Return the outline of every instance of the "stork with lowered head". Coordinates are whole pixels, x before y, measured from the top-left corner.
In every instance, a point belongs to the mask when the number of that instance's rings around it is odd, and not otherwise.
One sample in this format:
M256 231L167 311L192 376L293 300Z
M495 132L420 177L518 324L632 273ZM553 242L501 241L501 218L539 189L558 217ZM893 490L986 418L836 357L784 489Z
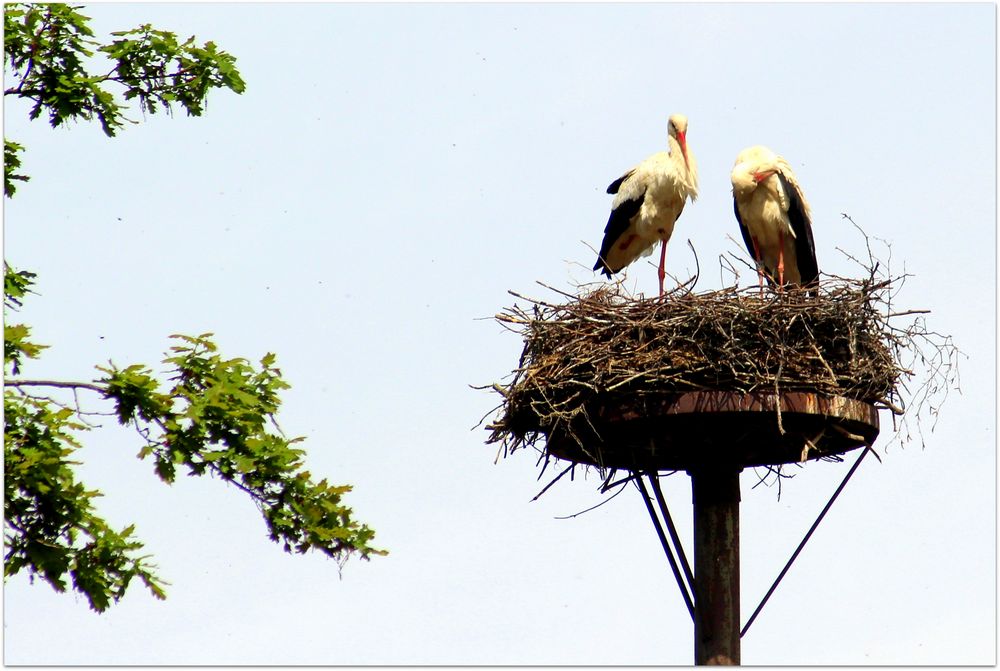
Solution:
M765 275L770 283L780 287L787 284L815 287L818 283L818 268L812 231L810 207L788 162L765 146L756 145L739 152L731 174L734 210L744 241L756 264L761 288Z

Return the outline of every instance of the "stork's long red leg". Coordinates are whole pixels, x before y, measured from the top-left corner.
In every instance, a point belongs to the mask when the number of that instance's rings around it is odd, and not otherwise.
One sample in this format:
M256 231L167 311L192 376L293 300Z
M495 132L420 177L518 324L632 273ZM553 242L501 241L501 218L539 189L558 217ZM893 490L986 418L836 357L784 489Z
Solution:
M665 240L662 242L660 263L658 268L659 290L659 295L662 296L664 292L665 264L665 259L667 243Z
M778 266L779 290L784 284L784 238L783 231L779 228L778 236L779 240L778 251Z

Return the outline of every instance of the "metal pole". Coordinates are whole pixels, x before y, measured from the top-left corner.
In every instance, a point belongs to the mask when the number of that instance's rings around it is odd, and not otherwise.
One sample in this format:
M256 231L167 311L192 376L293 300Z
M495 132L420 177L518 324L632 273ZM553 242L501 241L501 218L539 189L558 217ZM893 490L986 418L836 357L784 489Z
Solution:
M694 532L695 618L695 665L740 665L740 625L739 503L740 499L739 474L742 469L735 467L704 468L690 472L692 481Z

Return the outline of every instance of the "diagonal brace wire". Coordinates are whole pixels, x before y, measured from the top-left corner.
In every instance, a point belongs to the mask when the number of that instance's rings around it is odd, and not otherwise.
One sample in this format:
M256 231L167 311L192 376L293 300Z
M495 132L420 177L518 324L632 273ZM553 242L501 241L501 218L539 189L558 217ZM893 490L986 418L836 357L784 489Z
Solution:
M692 599L685 586L684 581L671 550L662 526L651 503L650 497L641 477L637 476L634 480L641 493L644 502L666 555L683 598L693 621L695 621L695 608Z
M674 525L662 492L658 476L655 471L651 471L646 474L650 481L673 545L676 551L678 559L687 580L687 584L691 594L696 594L695 587L695 582L692 570L684 552L683 547Z
M861 454L847 474L802 540L748 621L740 632L740 638L744 636L791 566L809 539L859 466L869 451L874 452L871 447L866 445Z

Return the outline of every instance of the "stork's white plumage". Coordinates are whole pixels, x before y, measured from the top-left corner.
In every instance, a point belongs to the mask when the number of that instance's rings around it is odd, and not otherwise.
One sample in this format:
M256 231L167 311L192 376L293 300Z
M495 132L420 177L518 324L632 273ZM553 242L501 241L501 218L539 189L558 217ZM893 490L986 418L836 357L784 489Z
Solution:
M686 136L688 127L687 117L676 113L668 119L668 152L657 152L610 184L606 192L615 195L600 252L593 270L600 270L609 277L642 256L647 256L652 252L657 242L663 241L658 274L661 295L663 287L666 246L687 200L693 201L697 198L698 178L695 158L688 148Z
M811 224L810 207L788 162L766 147L757 145L743 150L738 156L731 174L735 213L746 246L756 262L761 285L765 274L770 283L780 286L787 283L808 286L818 283L818 270Z

